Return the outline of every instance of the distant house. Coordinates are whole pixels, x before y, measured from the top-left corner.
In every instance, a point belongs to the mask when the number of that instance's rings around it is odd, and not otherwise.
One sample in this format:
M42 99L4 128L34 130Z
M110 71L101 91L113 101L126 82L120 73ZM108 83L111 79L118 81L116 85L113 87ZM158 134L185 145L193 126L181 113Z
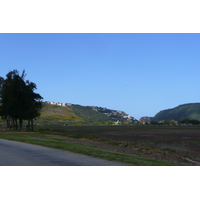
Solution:
M54 102L50 102L51 105L56 105L56 103Z
M59 102L57 102L56 105L60 106L63 105Z
M119 119L118 121L112 123L115 125L121 124L120 123Z
M56 102L44 101L47 103L52 105L56 105L65 107L68 106L72 106L72 104L70 103L64 103Z
M98 111L98 107L94 106L92 106L92 110L97 111Z

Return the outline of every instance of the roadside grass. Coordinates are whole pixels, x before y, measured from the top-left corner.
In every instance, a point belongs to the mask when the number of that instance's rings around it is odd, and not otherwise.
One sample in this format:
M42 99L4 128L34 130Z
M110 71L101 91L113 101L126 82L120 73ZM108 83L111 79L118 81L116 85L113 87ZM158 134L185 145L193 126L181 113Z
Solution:
M134 166L182 166L183 164L157 160L131 155L115 152L102 149L97 147L78 144L68 143L63 141L66 137L62 135L54 134L53 134L49 132L45 133L46 132L39 133L41 132L0 132L0 138L5 139L11 140L28 143L43 146L53 148L61 150L65 150L90 156L97 158L123 163Z

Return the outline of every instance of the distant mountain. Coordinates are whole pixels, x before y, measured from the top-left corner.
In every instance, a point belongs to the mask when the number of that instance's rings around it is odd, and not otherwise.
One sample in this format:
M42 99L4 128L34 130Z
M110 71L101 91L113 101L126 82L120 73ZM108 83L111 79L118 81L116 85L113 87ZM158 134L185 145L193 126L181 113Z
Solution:
M179 121L183 118L187 118L193 120L193 119L198 120L200 120L200 103L188 103L190 104L186 104L180 105L176 107L171 109L167 109L159 112L154 116L152 120L154 121L159 120L175 120Z
M41 117L36 120L36 124L40 125L49 124L81 124L100 124L111 123L115 121L122 122L131 122L136 121L136 119L122 111L113 110L105 108L94 106L84 106L66 103L44 102L44 104L43 108L41 112Z
M152 121L153 118L152 117L144 116L146 117L141 117L139 121L149 122Z

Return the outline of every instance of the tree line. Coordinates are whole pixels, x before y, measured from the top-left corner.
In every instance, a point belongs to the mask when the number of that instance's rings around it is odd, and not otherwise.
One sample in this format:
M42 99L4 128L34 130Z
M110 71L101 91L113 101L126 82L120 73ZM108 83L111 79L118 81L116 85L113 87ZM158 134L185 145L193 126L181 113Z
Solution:
M35 118L40 116L40 112L42 108L42 104L41 100L44 98L39 94L34 92L34 90L38 88L37 87L35 83L28 81L30 80L25 80L25 69L20 76L19 72L16 70L14 70L7 73L6 78L0 77L0 115L2 119L6 121L7 126L6 127L6 131L8 127L13 127L16 129L20 128L21 129L23 124L23 120L27 120L28 122L28 127L32 129L33 131L33 121Z

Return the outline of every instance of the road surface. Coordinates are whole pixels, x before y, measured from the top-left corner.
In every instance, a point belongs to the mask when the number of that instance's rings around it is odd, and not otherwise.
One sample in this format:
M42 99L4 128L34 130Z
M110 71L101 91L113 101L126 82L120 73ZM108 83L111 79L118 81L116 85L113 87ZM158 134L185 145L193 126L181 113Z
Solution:
M58 150L40 146L19 142L6 140L4 139L0 139L0 165L3 166L125 166L125 164L114 162L104 160L91 157L66 151Z

